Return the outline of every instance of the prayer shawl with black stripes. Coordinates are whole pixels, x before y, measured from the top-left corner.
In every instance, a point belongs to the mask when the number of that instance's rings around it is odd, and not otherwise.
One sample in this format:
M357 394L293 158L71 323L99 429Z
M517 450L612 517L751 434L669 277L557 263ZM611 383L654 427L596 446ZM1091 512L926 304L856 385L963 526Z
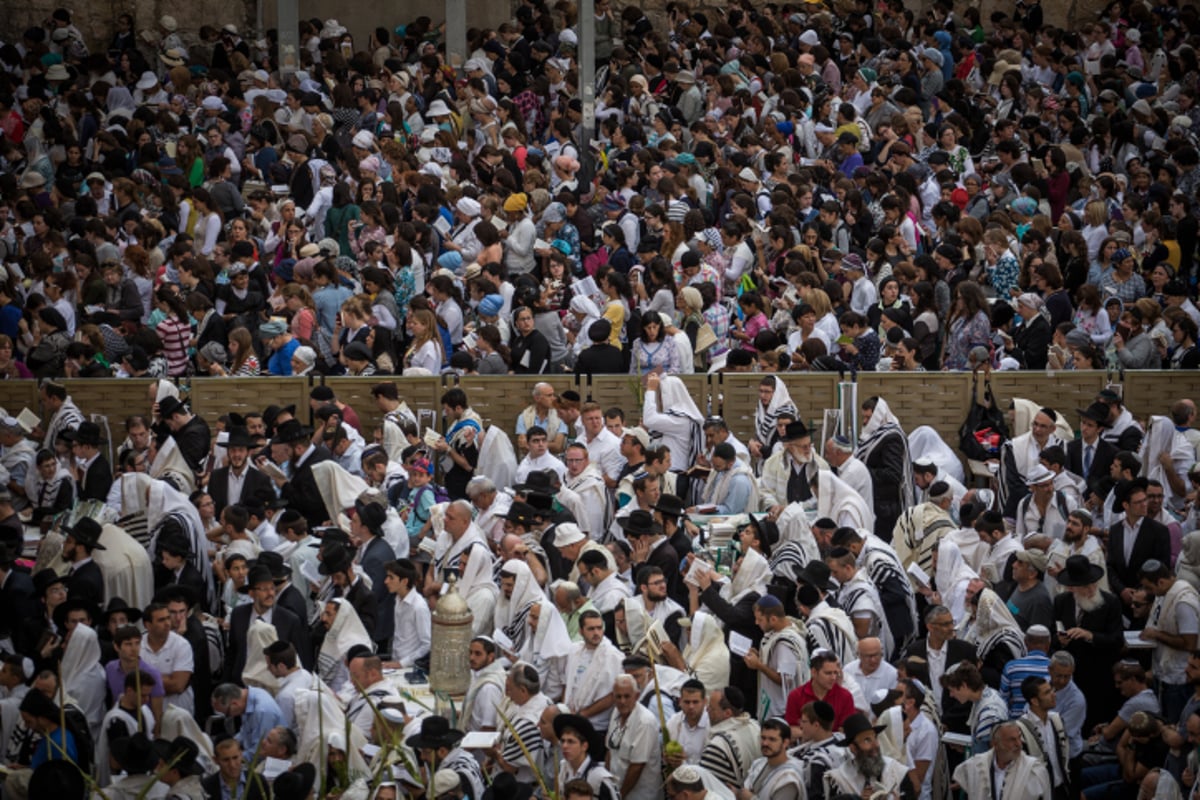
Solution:
M806 621L809 650L810 655L818 649L827 649L836 655L842 664L849 663L857 658L857 634L849 617L842 609L831 606L827 598L812 609Z
M861 531L859 535L864 535L864 544L858 559L860 569L865 570L867 577L879 590L885 613L894 641L895 652L902 651L917 630L917 612L915 592L895 552L887 545L869 532ZM884 586L904 591L903 609L892 607L899 605L894 597L884 595ZM896 624L902 613L909 624L906 628Z

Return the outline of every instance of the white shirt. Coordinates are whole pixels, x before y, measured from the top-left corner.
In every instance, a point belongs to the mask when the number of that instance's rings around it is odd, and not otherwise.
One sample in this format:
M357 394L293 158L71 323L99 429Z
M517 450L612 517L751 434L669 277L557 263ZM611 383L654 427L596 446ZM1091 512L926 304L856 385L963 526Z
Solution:
M1059 785L1063 780L1062 769L1059 762L1058 740L1048 713L1046 720L1037 722L1040 735L1048 760L1048 770L1054 785ZM1036 721L1037 717L1031 713L1025 716Z
M536 458L526 455L517 467L515 484L523 483L531 472L551 470L558 476L560 482L564 482L566 474L565 464L558 458L547 452Z
M153 648L148 633L143 635L143 644L141 658L148 664L158 670L161 675L168 677L175 672L185 672L194 673L194 655L191 645L180 635L171 630L161 649L156 652ZM164 696L164 704L175 705L185 709L189 713L195 713L194 693L190 682L183 692Z
M888 690L896 686L898 674L896 668L882 659L877 669L869 675L863 673L860 661L856 660L847 664L844 668L844 672L852 678L861 688L866 699L870 701L879 689Z
M939 740L937 728L933 724L925 715L918 713L916 717L911 724L910 732L905 741L905 750L909 769L914 769L917 761L929 761L921 788L920 800L930 800L931 794L931 779L934 772L933 763L935 761Z
M313 675L302 667L299 667L278 680L278 688L275 699L284 717L284 723L288 728L293 728L295 724L295 694L297 690L311 688L313 684Z
M416 660L430 652L431 636L431 615L429 606L419 592L410 590L404 599L396 595L394 614L394 633L392 641L392 660L399 662L402 667L411 667Z
M240 475L236 473L232 465L229 469L227 483L227 500L230 505L236 504L240 502L246 476L250 468L248 464L244 464Z
M626 461L620 454L620 440L604 427L595 438L589 440L585 437L582 443L587 447L590 462L597 464L605 476L612 480L617 480Z
M936 650L927 644L927 661L931 686L936 687L940 686L940 679L944 673L946 668L946 646L944 643L942 648ZM941 712L941 691L934 691L934 696L939 712Z
M699 764L701 755L708 738L710 725L706 708L696 726L691 726L687 721L682 711L676 713L667 720L667 728L672 738L683 747L685 763L694 764Z
M613 708L607 735L609 770L616 776L624 776L632 764L644 764L641 774L631 791L623 796L623 800L657 800L662 792L660 727L656 715L639 703L634 706L626 720L622 721L617 708Z

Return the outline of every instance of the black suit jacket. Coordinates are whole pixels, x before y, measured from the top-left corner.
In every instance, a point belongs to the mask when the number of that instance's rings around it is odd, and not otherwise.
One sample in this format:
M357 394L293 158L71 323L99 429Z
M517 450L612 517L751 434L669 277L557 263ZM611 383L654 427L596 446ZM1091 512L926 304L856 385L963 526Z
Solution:
M105 501L114 481L111 465L104 456L100 455L93 461L84 474L79 489L79 500L94 500Z
M304 598L299 590L294 584L290 584L287 588L277 594L276 599L276 606L284 608L296 615L302 622L307 622L308 614L308 610Z
M289 482L284 484L281 491L281 497L288 502L289 508L297 511L305 517L310 529L319 526L328 519L328 513L318 489L312 470L313 465L332 459L331 451L319 444L294 474Z
M105 601L105 591L103 575L98 565L93 561L89 561L78 568L74 568L66 580L69 598L85 598L97 608L102 607Z
M967 723L970 713L970 705L957 702L944 687L936 690L941 692L942 721L949 730L961 733L969 733L969 727ZM979 662L975 645L962 640L950 639L946 645L945 672L964 660L975 665ZM920 639L913 642L906 652L905 657L916 656L928 662L928 648L927 639Z
M1075 596L1065 591L1054 599L1054 622L1064 630L1079 627L1092 633L1092 640L1075 639L1066 643L1064 649L1074 657L1077 665L1073 680L1087 698L1087 713L1084 729L1089 731L1095 724L1110 722L1122 700L1113 689L1112 665L1121 657L1124 640L1121 602L1115 595L1101 591L1103 602L1100 607L1078 616ZM1062 646L1062 640L1056 638L1056 644Z
M198 570L190 561L185 563L177 579L173 571L168 570L159 560L154 565L155 590L159 590L168 585L177 584L186 586L194 592L196 597L203 598L207 596L207 587L203 577Z
M247 656L247 632L254 613L253 604L246 604L236 607L231 614L229 634L229 645L225 657L225 680L240 683ZM313 665L313 652L310 646L307 628L302 620L286 609L275 605L271 619L280 640L290 642L294 645L301 662L306 669L311 669Z
M269 785L258 772L252 772L247 775L247 782L244 800L266 800L270 795ZM222 800L221 777L219 772L201 778L201 783L208 800Z
M215 513L219 515L226 506L238 503L247 498L256 498L265 504L275 499L276 495L273 482L266 474L252 466L248 466L240 497L231 499L228 495L228 485L229 467L223 467L213 471L208 484L208 492L214 501Z
M1015 354L1026 369L1044 370L1048 363L1048 349L1051 343L1053 332L1048 321L1039 314L1029 323L1024 324L1018 329L1013 337L1015 348Z
M372 582L371 592L374 597L376 610L386 608L390 596L385 583L386 572L385 564L395 559L395 552L383 537L374 537L365 547L359 560L360 567L365 572ZM375 642L390 643L394 632L394 614L376 613L374 628L367 628Z
M1170 565L1171 547L1169 531L1163 524L1143 517L1133 544L1129 560L1125 560L1125 525L1123 521L1110 528L1107 551L1107 573L1111 590L1119 598L1124 588L1136 588L1140 586L1138 571L1147 560L1156 559L1164 564Z
M29 573L13 568L8 574L0 588L0 608L4 608L4 613L0 615L0 634L12 635L14 650L19 653L30 652L35 642L26 642L21 622L37 618L40 610L34 591L34 587Z
M1110 469L1118 451L1112 443L1100 438L1095 445L1091 468L1085 476L1083 468L1083 459L1084 445L1083 440L1077 439L1067 444L1067 469L1085 479L1088 492L1104 499L1112 487Z

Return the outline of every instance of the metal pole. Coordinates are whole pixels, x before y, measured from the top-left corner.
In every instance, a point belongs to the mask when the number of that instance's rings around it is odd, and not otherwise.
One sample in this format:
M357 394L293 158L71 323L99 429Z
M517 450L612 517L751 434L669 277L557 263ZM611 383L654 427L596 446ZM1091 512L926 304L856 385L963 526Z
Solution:
M466 0L446 0L446 63L457 73L461 73L467 59L466 8Z
M297 71L301 70L300 55L298 0L277 0L277 18L279 71L282 84L286 87L288 79Z
M580 147L581 177L587 180L585 186L581 180L580 195L588 194L594 173L594 163L591 145L596 131L595 104L596 100L595 83L596 66L595 59L595 9L594 0L581 0L579 8L579 74L582 110L582 127Z

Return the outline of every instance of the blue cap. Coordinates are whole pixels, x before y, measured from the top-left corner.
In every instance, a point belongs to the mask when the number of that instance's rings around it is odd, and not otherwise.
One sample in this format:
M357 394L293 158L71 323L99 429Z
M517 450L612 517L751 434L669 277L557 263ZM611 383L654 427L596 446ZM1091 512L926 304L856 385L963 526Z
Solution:
M456 251L447 251L437 258L437 262L439 266L448 269L452 271L456 271L462 267L463 261L462 255Z
M489 317L494 317L498 315L503 306L503 299L501 295L497 294L489 294L480 301L478 307L479 314Z

